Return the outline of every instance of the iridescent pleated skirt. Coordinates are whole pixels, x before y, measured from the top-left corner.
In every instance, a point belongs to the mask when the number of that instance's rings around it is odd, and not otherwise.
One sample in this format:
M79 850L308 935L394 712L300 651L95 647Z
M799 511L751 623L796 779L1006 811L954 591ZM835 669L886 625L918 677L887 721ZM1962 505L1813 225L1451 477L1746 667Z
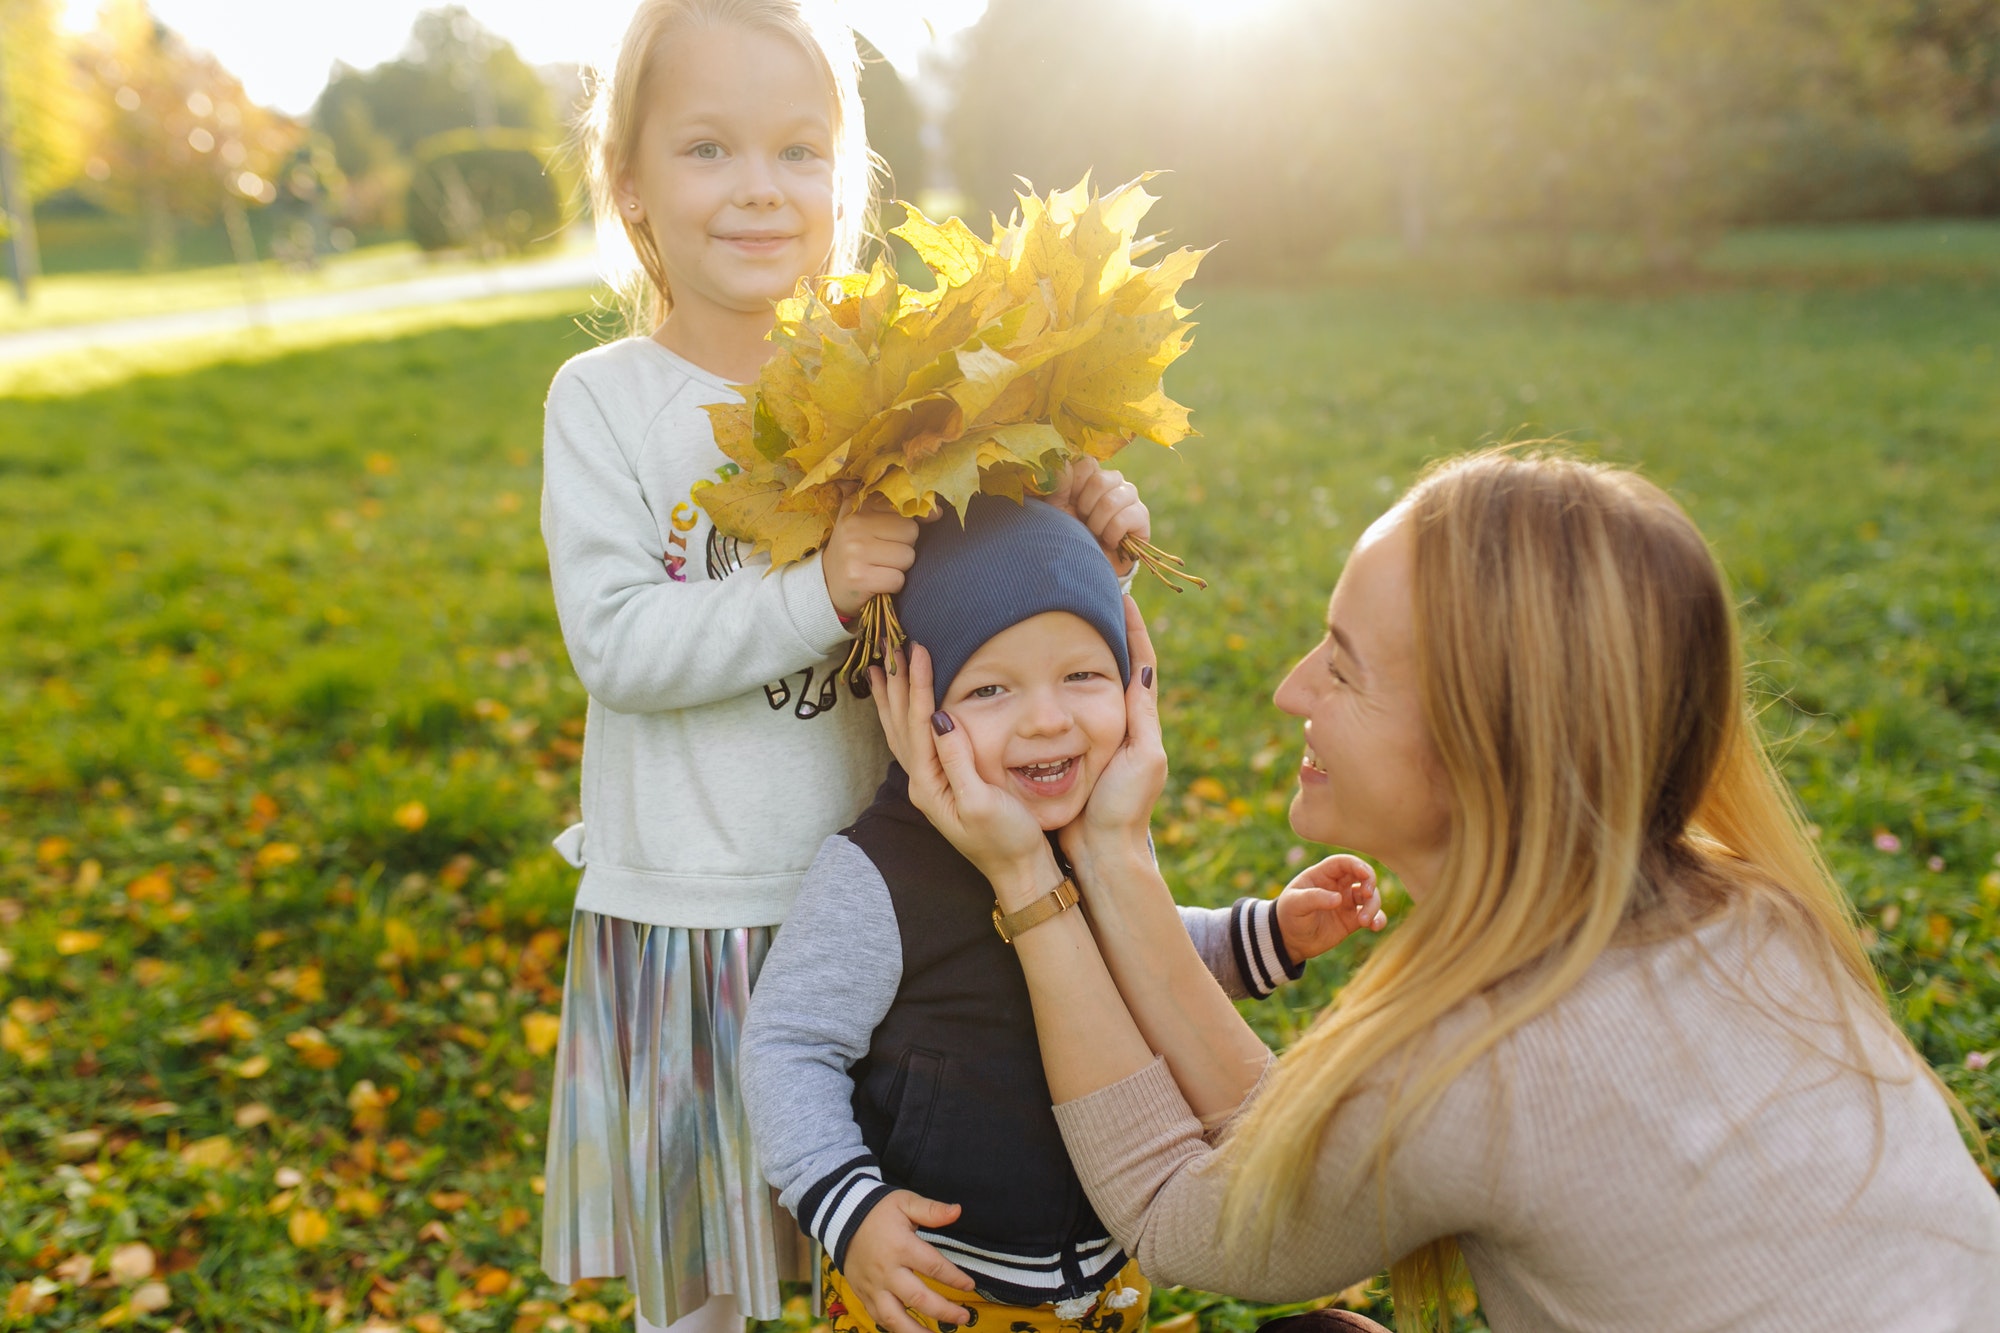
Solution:
M574 913L552 1098L544 1204L543 1268L564 1284L586 1277L624 1277L647 1321L669 1325L716 1295L733 1294L749 1319L778 1319L781 1309L778 1280L809 1277L807 1244L759 1171L738 1082L740 1038L750 992L772 939L772 928L688 929L641 924L580 910Z

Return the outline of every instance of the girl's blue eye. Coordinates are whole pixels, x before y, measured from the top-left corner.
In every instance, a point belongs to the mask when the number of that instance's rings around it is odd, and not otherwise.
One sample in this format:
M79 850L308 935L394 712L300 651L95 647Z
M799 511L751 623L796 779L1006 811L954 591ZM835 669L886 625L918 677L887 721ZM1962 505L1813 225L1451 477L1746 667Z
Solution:
M692 151L694 156L703 160L714 160L720 157L722 151L720 145L712 142L704 142L695 145Z
M1001 688L995 684L978 687L971 691L968 697L981 699L997 697Z
M814 155L811 149L804 145L794 145L782 150L781 159L790 162L796 162L808 160Z

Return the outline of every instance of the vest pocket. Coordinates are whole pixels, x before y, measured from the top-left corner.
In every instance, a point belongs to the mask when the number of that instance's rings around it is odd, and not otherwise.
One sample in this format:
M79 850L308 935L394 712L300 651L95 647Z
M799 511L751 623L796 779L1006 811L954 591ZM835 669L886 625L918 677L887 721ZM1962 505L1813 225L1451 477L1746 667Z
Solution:
M890 1090L889 1101L890 1129L880 1158L884 1178L894 1186L910 1181L922 1156L942 1083L944 1056L915 1046L904 1051Z

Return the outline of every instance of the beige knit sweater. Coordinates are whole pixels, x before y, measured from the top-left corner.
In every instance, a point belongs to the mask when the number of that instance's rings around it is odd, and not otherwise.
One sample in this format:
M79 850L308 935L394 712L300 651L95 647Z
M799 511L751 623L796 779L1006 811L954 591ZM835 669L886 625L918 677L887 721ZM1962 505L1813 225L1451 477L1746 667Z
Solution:
M1457 1235L1494 1333L1613 1330L1671 1333L1681 1330L2000 1330L2000 1201L1963 1145L1946 1104L1893 1039L1875 1040L1870 1058L1895 1078L1876 1085L1844 1070L1792 1032L1832 1045L1825 1028L1773 1019L1777 1007L1824 1016L1828 1003L1781 932L1733 917L1679 940L1609 949L1575 990L1456 1080L1391 1157L1384 1210L1363 1159L1386 1097L1377 1085L1336 1115L1300 1216L1280 1226L1268 1251L1225 1243L1218 1230L1229 1156L1209 1143L1162 1062L1055 1111L1098 1215L1152 1280L1275 1302L1307 1299L1343 1289L1429 1239ZM1460 1010L1440 1025L1440 1040L1481 1016Z

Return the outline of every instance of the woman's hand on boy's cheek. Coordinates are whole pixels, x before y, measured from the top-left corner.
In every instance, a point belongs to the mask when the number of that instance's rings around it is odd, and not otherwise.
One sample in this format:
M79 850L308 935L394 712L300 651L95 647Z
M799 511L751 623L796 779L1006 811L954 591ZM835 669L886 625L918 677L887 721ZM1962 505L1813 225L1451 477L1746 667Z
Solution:
M1340 854L1327 858L1301 872L1278 897L1276 908L1277 923L1287 950L1298 963L1330 950L1358 928L1379 931L1387 926L1374 873L1367 863L1352 855Z
M866 1215L849 1244L842 1273L884 1333L927 1333L907 1312L913 1309L941 1323L967 1324L971 1319L970 1312L946 1299L920 1280L919 1273L946 1285L971 1291L973 1281L917 1235L917 1227L943 1227L958 1219L959 1205L939 1203L906 1190L896 1190L879 1201Z
M1084 457L1072 462L1054 492L1047 497L1049 502L1077 517L1090 530L1121 577L1132 569L1134 562L1120 549L1127 536L1150 541L1150 515L1135 486L1115 471L1103 469L1095 458Z

